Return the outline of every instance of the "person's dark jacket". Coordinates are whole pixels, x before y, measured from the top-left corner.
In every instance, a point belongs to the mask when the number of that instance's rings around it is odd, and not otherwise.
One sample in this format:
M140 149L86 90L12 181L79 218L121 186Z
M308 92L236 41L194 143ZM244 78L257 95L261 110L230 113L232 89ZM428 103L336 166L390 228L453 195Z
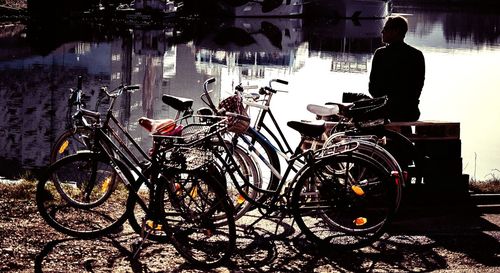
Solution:
M388 103L389 119L392 121L417 121L421 113L418 108L419 100L424 83L425 75L425 64L424 57L421 51L403 42L394 42L389 45L377 49L373 57L370 75L369 90L370 94L374 97L379 97L384 95L388 95Z

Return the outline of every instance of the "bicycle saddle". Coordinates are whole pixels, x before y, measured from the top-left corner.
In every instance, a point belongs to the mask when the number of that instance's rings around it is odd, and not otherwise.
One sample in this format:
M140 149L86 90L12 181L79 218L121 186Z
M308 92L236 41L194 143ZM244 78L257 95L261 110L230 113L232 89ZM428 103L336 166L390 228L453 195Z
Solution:
M162 101L166 104L175 109L178 111L184 111L188 110L192 107L193 103L193 100L191 99L173 96L164 94L162 97Z
M325 130L325 121L321 120L317 120L313 121L289 121L287 124L289 127L297 131L303 135L311 137L317 137L321 135Z
M320 119L328 121L339 121L343 115L344 117L349 107L349 106L344 105L339 103L328 103L324 105L320 105L312 104L307 105L307 110L312 113L315 114L317 119Z
M175 131L178 127L176 127L176 125L173 119L158 119L160 120L151 119L146 117L142 117L138 119L139 124L149 132L153 134L160 135L174 135Z

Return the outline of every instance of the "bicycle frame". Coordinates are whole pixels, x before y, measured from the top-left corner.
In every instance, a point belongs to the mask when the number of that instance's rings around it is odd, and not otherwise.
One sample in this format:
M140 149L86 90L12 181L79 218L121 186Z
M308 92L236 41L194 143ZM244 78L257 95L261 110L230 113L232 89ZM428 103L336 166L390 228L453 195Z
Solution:
M256 187L248 181L239 168L234 168L239 176L244 180L244 186L248 186L260 193L266 193L272 195L268 204L256 201L248 196L241 185L237 183L234 184L238 191L246 200L260 209L265 209L271 211L286 211L288 208L286 204L283 206L279 206L278 202L285 198L286 201L290 195L293 188L293 184L303 171L309 166L313 166L315 161L315 154L320 155L324 158L336 155L336 152L323 154L326 149L333 149L330 147L314 151L310 150L302 151L301 147L308 137L302 136L300 141L293 153L289 158L285 158L287 166L282 176L280 175L278 186L276 190L266 190ZM219 142L222 143L226 153L230 155L230 150L225 143L222 135L218 134ZM356 149L358 144L353 147L348 146L352 143L343 144L347 148L344 152ZM234 158L230 156L228 166L237 166ZM304 162L303 166L298 170L296 170L295 163L302 160ZM228 172L232 180L236 182L236 178L233 172ZM294 179L288 180L288 178L292 171L295 171ZM263 213L263 217L267 213ZM258 137L261 136L259 133Z
M146 170L139 169L138 165L141 165L138 157L134 155L132 151L127 146L125 142L109 124L111 122L117 127L140 153L148 162L153 162L147 154L139 145L120 123L116 117L112 114L112 110L116 97L113 97L102 126L93 125L92 129L94 130L94 147L92 147L93 152L103 154L111 163L111 164L127 188L134 196L137 202L148 215L154 215L142 198L138 195L139 186L143 184L150 188L152 187L152 182L142 173ZM137 177L135 181L128 181L119 167L124 165ZM147 172L154 171L155 167L150 165L150 170ZM111 147L111 151L107 150ZM84 113L85 115L89 113Z
M288 163L283 175L279 175L280 179L276 190L266 190L256 187L248 181L248 180L241 172L240 168L234 168L239 176L244 180L244 186L248 186L257 192L271 194L271 198L269 204L258 202L248 196L241 185L237 183L233 183L239 192L246 200L260 209L265 209L273 211L278 210L283 210L276 204L281 200L283 196L289 196L293 187L289 187L282 193L283 189L290 183L293 183L294 180L286 180L294 168L294 162L302 158L307 158L313 151L306 151L304 154L300 148L305 139L303 137L299 144L290 158L285 159ZM225 144L223 136L219 134L218 136L219 140L227 154L231 154L230 148ZM228 159L228 165L231 167L236 166L236 162L231 155ZM235 173L231 172L228 172L232 180L236 181ZM312 159L312 156L308 157ZM299 172L295 176L301 173Z

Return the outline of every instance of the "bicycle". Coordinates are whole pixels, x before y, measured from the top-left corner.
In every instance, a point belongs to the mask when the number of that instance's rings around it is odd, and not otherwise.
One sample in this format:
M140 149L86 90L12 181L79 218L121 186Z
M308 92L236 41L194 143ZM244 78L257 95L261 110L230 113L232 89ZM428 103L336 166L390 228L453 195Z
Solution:
M294 152L284 135L270 107L272 96L278 92L287 92L271 88L274 82L286 85L289 82L279 79L271 79L268 86L259 89L259 94L249 94L244 92L244 87L240 84L235 87L235 96L241 97L243 103L248 111L248 107L254 107L260 110L255 122L244 131L233 135L230 140L233 146L241 147L246 150L257 165L261 174L261 181L258 192L259 199L263 200L269 197L265 190L276 190L278 184L281 177L281 167L280 158L287 160ZM205 87L205 92L201 98L214 114L219 111L218 107L214 104L209 95L210 92ZM278 135L275 134L265 121L266 116L270 117L272 124ZM300 160L296 162L295 171L303 165ZM268 139L261 131L263 129L275 144Z
M417 183L422 177L420 171L420 167L424 159L417 152L414 144L405 136L399 132L385 128L384 125L390 123L385 116L384 108L388 98L383 97L374 99L367 97L361 96L356 93L344 93L344 97L343 101L351 104L346 105L339 103L328 103L324 106L318 105L308 105L308 110L316 115L317 119L323 119L328 121L332 121L334 125L326 135L323 145L328 145L342 140L356 138L356 139L363 138L372 143L371 146L375 148L379 142L383 148L376 147L378 151L374 149L365 149L366 153L370 153L390 168L394 170L400 169L401 171L404 185L407 181L413 180L412 183Z
M308 239L326 249L350 249L360 247L372 242L381 236L384 228L398 209L401 198L401 185L398 173L390 173L380 164L376 161L353 152L358 148L358 142L354 141L335 144L315 151L311 150L302 151L302 145L306 140L317 137L324 133L325 129L323 120L317 123L291 121L286 124L301 134L301 138L291 157L287 160L287 166L276 188L272 190L258 188L254 190L269 195L268 199L252 198L246 195L238 182L234 184L244 198L261 212L261 216L245 228L250 229L258 222L265 218L278 217L282 221L284 216L292 216ZM230 158L226 163L228 169L234 169L229 174L233 181L237 180L236 176L242 176L238 169L232 167L235 161ZM295 164L299 160L303 160L303 166L296 170ZM204 87L206 100L210 102L208 88ZM288 177L295 170L295 175L290 181ZM225 143L222 136L218 136L221 143ZM255 138L260 138L260 134L256 134ZM224 115L223 110L219 114ZM212 79L210 83L216 80Z
M72 128L64 132L58 139L52 149L51 163L64 155L73 154L80 150L92 150L93 134L93 128L90 126L89 115L82 115L82 112L87 111L83 106L82 97L84 96L82 88L82 79L80 75L78 78L78 84L76 90L70 89L69 110L70 113L72 106L76 106L76 113L70 117L69 124L72 124ZM157 120L144 117L139 118L138 122L144 129L154 135L178 135L183 126L176 126L176 123L186 117L192 116L194 112L192 108L193 100L185 98L165 95L162 98L163 103L177 111L174 119L159 119ZM61 196L74 205L85 206L85 202L88 206L98 205L106 200L111 193L113 188L115 177L105 182L101 188L105 194L101 194L99 199L94 201L89 200L89 191L81 190L80 195L72 194L66 194L60 183L55 183L56 188ZM246 153L239 147L235 147L230 150L239 162L239 166L247 176L255 184L259 183L260 179L260 175L254 164L247 164L251 161ZM118 125L119 133L123 134L127 139L140 153L142 160L132 153L126 150L128 156L133 160L134 164L145 170L150 163L151 159L135 142L115 118L114 123ZM238 219L249 209L249 205L245 202L237 192L233 190L234 194L230 196L235 210L235 215ZM134 214L138 215L129 219L130 226L138 233L141 233L142 228L139 220L144 216L141 210L134 209ZM165 239L161 232L154 232L149 235L149 239L157 241L164 241ZM125 141L121 140L117 133L113 131L108 132L114 135L114 139L119 141L121 145L125 145ZM75 200L77 196L81 200ZM253 190L248 188L249 193ZM105 94L105 92L101 90L101 93ZM220 171L224 174L224 169ZM108 98L107 95L102 98Z
M75 153L80 150L88 150L91 146L92 134L92 130L88 130L90 121L83 117L77 118L72 116L72 110L75 105L75 112L79 112L86 104L82 101L85 96L82 90L82 76L78 76L76 89L70 89L70 95L68 99L67 119L67 123L70 128L63 132L56 140L51 149L49 162L52 163L65 156Z
M269 169L272 174L268 189L276 189L277 182L281 177L279 173L280 167L280 163L278 156L285 159L293 153L291 146L286 139L270 107L272 95L281 92L286 92L272 88L272 83L275 82L286 85L289 82L279 79L271 79L268 86L259 89L259 94L244 94L244 88L240 85L236 86L235 90L245 98L244 102L247 106L258 108L259 112L254 125L250 127L246 135L238 135L238 139L242 139L247 145L247 149L252 150L253 146L258 145L264 147L258 155L253 157L261 164L257 164L265 170ZM354 152L363 157L374 158L383 164L389 172L397 172L401 178L403 183L404 176L399 164L389 152L378 144L384 141L369 135L365 136L358 135L357 137L351 136L349 140L354 140L358 142L359 146ZM319 137L311 141L317 145L315 149L338 142L340 136L337 134L323 144L319 145ZM271 127L267 126L265 116L269 116L273 126L277 133L276 135ZM303 166L303 162L298 161L295 166L295 171ZM261 128L273 140L273 144L261 131ZM324 112L331 109L324 107L319 109ZM233 139L233 142L238 143L237 139ZM258 133L260 137L255 137ZM306 144L303 149L307 148ZM264 157L260 156L265 153Z
M182 162L182 157L168 156L164 153L167 146L170 155L179 155L175 151L182 145L186 147L207 144L215 132L225 130L224 119L217 117L209 117L212 123L200 122L208 128L193 133L199 137L196 141L192 138L179 136L169 144L164 142L163 149L153 149L150 164L137 166L132 153L111 125L119 128L133 145L146 157L148 156L122 127L111 111L116 99L125 91L137 89L139 87L122 85L109 93L105 88L101 89L111 100L105 119L101 122L99 113L82 108L78 113L84 117L96 121L90 124L93 135L92 149L64 157L52 164L38 183L36 197L37 207L41 215L48 224L58 231L75 237L92 238L105 235L119 227L128 219L132 217L134 208L137 203L146 214L142 222L142 241L155 231L161 231L185 259L198 266L215 266L228 260L234 250L236 234L232 207L223 188L213 177L206 174L211 166L211 159L207 158L193 169L180 168L170 165L176 162ZM109 182L109 177L113 177L116 185L104 202L91 204L87 202L82 206L77 203L67 202L67 198L54 190L54 184L66 184L68 188L75 190L75 185L83 184L86 192L99 192L99 185ZM141 187L147 187L148 201L140 192ZM68 190L66 195L71 196L72 192ZM153 140L163 139L161 135ZM141 242L135 254L139 253ZM217 224L224 221L224 225Z

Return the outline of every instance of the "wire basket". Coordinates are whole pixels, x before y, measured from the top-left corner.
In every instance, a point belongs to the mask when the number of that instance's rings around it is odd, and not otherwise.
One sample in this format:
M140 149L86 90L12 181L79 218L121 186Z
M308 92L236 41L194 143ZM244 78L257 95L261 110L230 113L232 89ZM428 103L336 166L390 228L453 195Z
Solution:
M165 167L186 170L193 170L198 169L214 161L213 154L211 150L213 138L218 134L222 133L227 130L227 123L225 117L213 116L205 116L197 115L182 119L177 122L191 122L183 128L180 136L153 136L154 147L153 160Z

